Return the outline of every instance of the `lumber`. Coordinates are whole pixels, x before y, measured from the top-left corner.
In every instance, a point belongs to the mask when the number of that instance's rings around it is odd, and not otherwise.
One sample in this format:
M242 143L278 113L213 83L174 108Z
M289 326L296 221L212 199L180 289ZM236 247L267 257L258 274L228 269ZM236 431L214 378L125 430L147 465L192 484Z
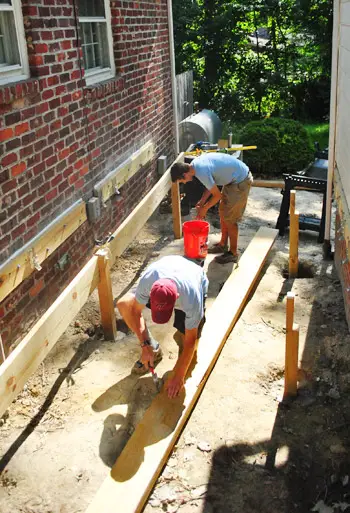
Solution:
M164 174L156 184L148 193L133 211L121 224L113 234L113 238L108 245L111 252L111 266L116 257L120 256L136 236L160 203L169 190L171 185L170 170L170 166ZM177 162L183 158L183 153L181 153L173 163Z
M256 187L275 188L279 188L283 189L286 183L282 180L268 180L254 179L252 186Z
M106 247L96 252L98 259L99 272L100 278L98 286L98 290L101 316L101 321L106 341L107 340L115 340L117 335L116 317L115 313L113 295L110 268L110 252Z
M118 459L88 508L86 513L140 513L153 486L193 408L232 328L236 322L257 279L268 254L278 234L277 230L263 227L259 230L242 256L238 267L229 277L208 313L197 351L197 361L192 363L184 388L179 396L173 400L169 400L164 390L157 395L141 420Z
M299 212L295 210L296 194L295 190L290 191L290 219L289 242L289 278L293 278L297 277L298 273L298 255L299 233Z
M15 253L5 262L0 267L0 303L22 282L35 271L41 269L41 263L47 258L71 235L87 220L85 204L81 199L60 215L36 236Z
M294 301L295 297L293 292L287 292L286 319L286 338L285 361L284 391L284 398L292 397L297 395L298 360L299 338L299 326L294 323Z
M176 183L172 183L171 188L172 207L173 227L174 235L175 239L180 239L182 236L181 212L181 204L179 186L179 182L174 182Z
M73 320L87 300L92 291L97 287L99 279L99 273L97 256L93 256L29 332L0 367L0 417L22 389L29 377L33 374L68 326Z
M119 188L123 185L137 172L150 161L155 157L155 144L150 140L135 152L120 165L110 172L110 173L94 186L94 195L100 197L103 202L105 202L112 196L119 192Z

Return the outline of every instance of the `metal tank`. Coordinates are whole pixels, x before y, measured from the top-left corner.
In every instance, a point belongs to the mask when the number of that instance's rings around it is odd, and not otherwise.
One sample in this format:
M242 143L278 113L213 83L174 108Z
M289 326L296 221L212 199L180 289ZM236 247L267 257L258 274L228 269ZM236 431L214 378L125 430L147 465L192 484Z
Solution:
M221 137L222 127L221 121L215 112L207 109L204 109L199 112L191 115L179 123L179 139L180 151L186 151L190 145L199 141L204 141L212 143L217 143L219 138Z

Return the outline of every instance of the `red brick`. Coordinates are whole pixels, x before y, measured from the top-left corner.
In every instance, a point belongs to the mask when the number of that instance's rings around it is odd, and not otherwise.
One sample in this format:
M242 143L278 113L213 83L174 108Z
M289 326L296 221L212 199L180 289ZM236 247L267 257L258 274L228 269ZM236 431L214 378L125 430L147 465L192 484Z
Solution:
M5 167L10 165L18 160L18 155L15 153L10 153L4 157L3 158L1 161L1 165Z
M83 166L80 170L80 176L83 176L89 172L89 166L87 165L85 166Z
M29 123L27 122L21 124L16 126L15 129L15 135L20 135L28 131L29 129Z
M53 199L58 195L58 191L57 188L52 190L47 194L46 193L45 200L48 201L49 201Z
M0 141L4 141L9 139L13 137L14 136L14 132L12 128L7 128L3 130L0 130Z
M40 54L40 53L44 54L48 52L49 51L48 46L49 45L42 43L38 43L40 44L35 44L34 47L35 53Z
M45 283L43 278L41 278L41 279L37 281L33 287L29 290L29 293L31 297L36 297L39 293L42 289L43 290Z
M27 225L28 228L34 225L39 221L41 216L39 211L36 214L29 219L28 218Z
M13 166L11 169L11 173L12 177L15 177L21 174L25 171L27 167L25 162L22 162L17 165Z
M15 239L25 232L26 228L26 226L23 222L23 224L17 227L12 231L11 235L13 240Z

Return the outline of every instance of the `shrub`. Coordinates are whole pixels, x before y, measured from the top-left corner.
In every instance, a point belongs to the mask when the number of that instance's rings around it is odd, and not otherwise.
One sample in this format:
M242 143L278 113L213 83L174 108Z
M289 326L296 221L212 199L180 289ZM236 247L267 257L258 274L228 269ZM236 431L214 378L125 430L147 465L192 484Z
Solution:
M258 150L251 150L244 152L244 160L254 174L276 176L281 175L286 172L290 172L294 173L303 169L313 160L314 151L312 147L309 135L301 123L291 120L276 118L268 118L260 121L253 121L247 124L242 130L240 134L240 142L245 146L256 145Z

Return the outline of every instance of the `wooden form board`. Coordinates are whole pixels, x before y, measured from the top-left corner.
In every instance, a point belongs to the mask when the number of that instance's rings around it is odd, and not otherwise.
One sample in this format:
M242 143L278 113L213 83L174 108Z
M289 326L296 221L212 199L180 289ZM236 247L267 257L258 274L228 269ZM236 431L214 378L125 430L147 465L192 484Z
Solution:
M98 257L94 256L89 261L30 331L0 367L0 417L22 389L28 379L38 367L85 303L91 293L96 287L99 281Z
M111 265L116 257L120 256L135 237L161 202L164 197L168 192L171 186L170 169L169 167L168 169L156 184L127 218L123 222L113 234L114 237L108 246L112 254ZM174 162L174 163L183 159L183 153L181 153Z
M254 179L252 186L257 187L276 188L284 188L285 184L286 183L282 180L264 180Z
M197 351L197 361L187 380L183 391L179 397L173 400L169 400L164 390L157 395L143 417L108 476L105 480L88 508L86 513L140 513L153 486L198 398L228 336L239 316L276 238L279 231L268 228L260 228L241 258L238 267L229 277L208 313Z
M150 141L145 144L137 151L131 155L128 159L111 172L102 180L94 186L94 195L100 197L103 202L107 201L112 196L116 193L116 189L118 189L145 165L155 157L155 144Z
M87 220L85 203L80 199L76 204L63 213L34 238L8 259L5 263L0 266L0 303L23 281L35 270L34 263L36 263L39 270L40 264L60 246L81 225Z

